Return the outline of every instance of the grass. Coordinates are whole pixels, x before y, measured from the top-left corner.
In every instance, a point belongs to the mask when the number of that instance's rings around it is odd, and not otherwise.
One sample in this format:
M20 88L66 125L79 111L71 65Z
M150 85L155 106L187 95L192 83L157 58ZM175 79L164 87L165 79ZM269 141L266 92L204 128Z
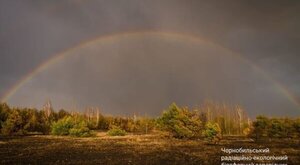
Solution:
M0 137L0 164L146 164L220 164L220 155L226 155L220 151L222 147L230 148L270 148L270 155L280 155L287 154L289 159L286 163L290 165L295 164L300 164L300 148L299 141L282 140L269 142L262 142L256 143L244 137L227 137L217 145L208 144L201 140L180 140L166 137L160 134L141 135L109 136L104 132L98 132L96 137L90 138L63 137L48 135L37 135L13 137Z

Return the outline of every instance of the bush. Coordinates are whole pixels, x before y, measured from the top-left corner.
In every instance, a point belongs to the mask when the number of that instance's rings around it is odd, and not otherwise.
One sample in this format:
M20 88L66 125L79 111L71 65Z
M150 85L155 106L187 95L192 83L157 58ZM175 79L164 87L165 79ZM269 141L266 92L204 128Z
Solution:
M10 109L8 105L4 103L0 103L0 130L3 126L3 125L7 119L9 115L10 111Z
M158 118L157 123L159 127L163 130L170 132L175 138L188 138L197 137L201 136L202 124L200 118L200 114L199 116L196 112L192 112L185 108L179 108L174 102L169 108L167 111L163 112L162 117Z
M134 129L132 132L144 134L146 134L150 132L154 129L156 122L155 124L155 120L148 118L141 118L139 119L135 122L133 123Z
M295 136L300 138L300 118L298 118L298 120L297 118L293 124L293 126L295 130Z
M101 130L108 130L110 125L111 119L112 121L111 117L104 117L103 115L99 115L98 127L97 128Z
M253 122L253 129L250 135L251 136L256 138L254 139L258 139L257 140L263 137L267 137L268 136L268 132L267 130L270 124L270 122L268 118L263 116L257 116L256 119L257 120Z
M26 109L22 111L28 112L23 114L25 114L26 122L25 120L26 124L24 127L24 128L26 131L27 132L39 132L45 134L49 134L51 130L50 123L51 122L47 121L44 115L44 113L35 109Z
M126 135L126 131L121 129L122 128L116 127L114 127L108 131L107 134L111 136L125 136Z
M57 121L52 124L52 129L51 133L54 135L69 135L69 130L74 127L75 123L72 117L66 117L62 119Z
M276 137L274 138L284 137L285 135L285 126L282 120L276 119L271 119L268 124L269 126L267 130L268 136L269 137Z
M81 137L89 137L94 135L88 127L86 122L82 121L81 122L77 124L72 128L69 130L69 134L72 136Z
M205 126L205 130L203 131L203 135L205 138L207 140L212 143L216 143L220 141L221 139L221 130L218 124L216 123L212 123L208 122Z
M255 138L257 140L262 140L268 138L295 138L299 137L300 128L300 124L299 119L281 118L269 118L262 116L258 116L255 122L253 122L253 127L249 137L251 137Z
M4 122L1 130L2 134L7 135L22 135L26 134L26 132L24 128L25 124L25 123L20 111L15 109L8 115L8 116L7 120Z
M67 116L70 116L70 114L66 111L63 109L62 109L58 111L57 115L57 119L61 119Z
M79 137L88 137L93 135L91 131L87 126L87 122L82 119L75 117L67 116L62 119L57 121L52 124L52 129L51 133L54 135L69 135Z

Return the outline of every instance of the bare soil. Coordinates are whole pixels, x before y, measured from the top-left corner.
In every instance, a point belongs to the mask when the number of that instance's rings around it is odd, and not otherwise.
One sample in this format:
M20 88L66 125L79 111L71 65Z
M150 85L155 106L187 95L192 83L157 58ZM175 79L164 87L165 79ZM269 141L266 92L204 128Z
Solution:
M98 133L96 137L87 138L62 137L47 135L37 135L18 137L0 137L0 164L119 164L140 164L144 165L161 164L205 164L214 165L221 164L220 157L228 154L222 152L220 148L269 148L271 152L266 155L288 155L288 161L280 161L276 163L285 163L291 165L300 165L300 149L299 140L279 140L259 142L255 142L250 139L243 137L226 137L218 144L209 144L202 140L181 140L165 137L159 134L143 135L128 135L121 137L112 137L108 136L104 133Z

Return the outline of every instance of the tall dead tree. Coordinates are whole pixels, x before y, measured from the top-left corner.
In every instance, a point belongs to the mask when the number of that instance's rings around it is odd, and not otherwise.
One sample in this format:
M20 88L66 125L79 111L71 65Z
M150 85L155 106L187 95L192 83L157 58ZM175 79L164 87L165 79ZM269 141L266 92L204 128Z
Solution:
M243 113L242 109L238 106L237 105L236 109L239 119L239 134L241 134L242 130L241 132L242 126L242 119L243 115L242 117Z
M43 110L45 114L45 115L48 119L51 114L53 110L52 105L50 100L49 99L43 107Z
M99 123L99 119L100 111L98 107L96 109L97 113L96 111L96 125L98 128Z

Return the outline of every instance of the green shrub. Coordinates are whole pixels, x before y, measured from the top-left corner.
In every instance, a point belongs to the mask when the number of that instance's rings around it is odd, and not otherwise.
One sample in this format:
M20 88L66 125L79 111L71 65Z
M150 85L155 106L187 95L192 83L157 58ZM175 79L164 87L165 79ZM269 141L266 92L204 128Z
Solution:
M269 126L267 130L268 136L269 137L277 137L275 138L284 137L285 135L285 126L283 121L278 119L273 119L269 120L269 123L270 121Z
M0 130L3 126L3 125L7 119L11 110L10 110L9 106L5 103L0 103Z
M69 130L69 134L72 136L81 137L88 137L93 136L92 132L91 131L87 126L87 123L83 121L81 121L81 122L77 124L72 128Z
M299 119L281 118L269 118L262 116L258 116L254 122L253 123L253 127L249 137L251 137L255 138L257 140L263 140L267 138L295 138L299 137L300 129L300 121Z
M86 121L80 118L76 117L67 116L63 118L52 124L52 129L51 133L54 135L69 135L79 137L88 137L93 135L91 131L87 126L87 125Z
M74 119L71 117L66 117L62 119L57 121L52 124L52 129L51 133L54 135L69 135L69 130L74 127L75 123Z
M58 111L57 115L57 119L61 119L67 116L70 116L69 112L68 112L63 109L62 109Z
M139 118L141 119L137 119L136 122L133 123L134 128L132 132L143 134L147 134L153 130L155 126L156 122L155 124L155 120L148 118Z
M293 125L295 132L294 131L295 136L300 138L300 118L299 118L295 120L293 124Z
M21 114L21 111L16 109L14 109L8 116L7 120L4 122L1 130L2 134L7 135L22 135L26 134L26 130L24 128L25 124L24 119Z
M104 117L103 115L99 115L99 119L97 128L101 130L108 130L109 128L110 122L110 118L108 117Z
M114 127L108 131L107 134L111 136L125 136L126 135L126 131L118 127Z
M205 139L209 141L209 142L216 143L221 140L221 130L218 124L219 123L212 123L208 122L205 126L205 128L203 132L203 137L204 135Z
M283 128L281 135L283 135L280 137L287 138L296 138L297 136L296 126L295 128L294 125L296 124L297 120L295 119L284 118L283 120L282 118Z
M202 124L200 119L200 115L193 111L193 112L190 111L186 108L179 108L174 102L169 108L166 112L165 110L162 115L157 121L158 126L163 130L170 132L175 138L188 138L197 137L201 136Z
M267 137L268 135L268 129L270 126L270 122L268 118L264 116L257 116L256 119L257 120L253 122L253 129L250 136L255 138L256 139L261 139L263 137Z

